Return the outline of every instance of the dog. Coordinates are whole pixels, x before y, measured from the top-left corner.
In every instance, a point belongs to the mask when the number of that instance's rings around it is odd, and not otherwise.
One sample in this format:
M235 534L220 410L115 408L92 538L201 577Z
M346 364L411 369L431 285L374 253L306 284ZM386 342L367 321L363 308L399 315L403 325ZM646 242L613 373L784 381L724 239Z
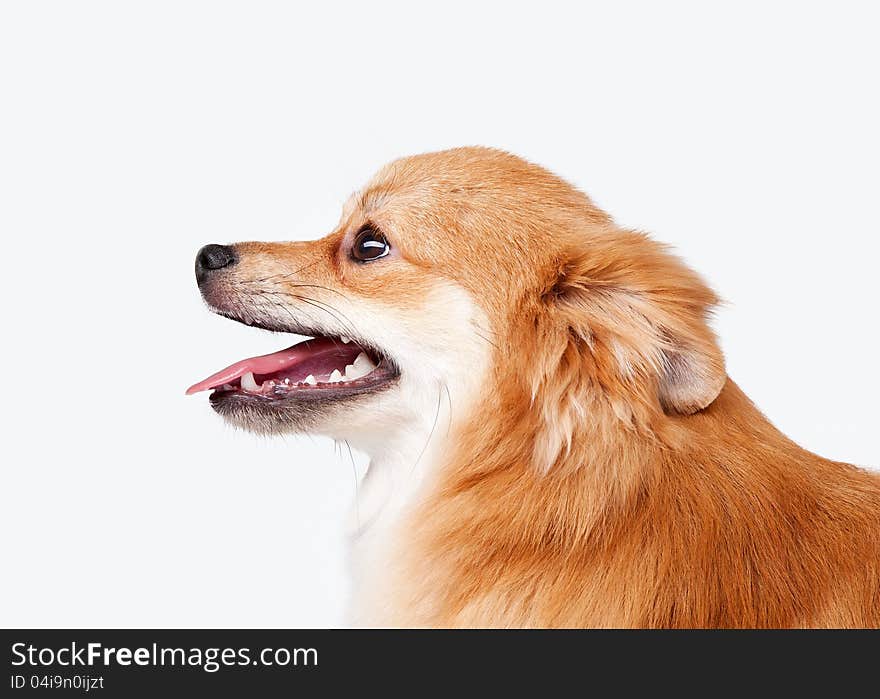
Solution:
M330 235L312 242L257 242L205 246L196 257L196 276L202 296L212 311L248 325L312 338L279 352L238 362L190 388L189 393L212 389L211 406L231 424L263 434L314 432L347 442L371 457L351 529L352 625L442 627L880 627L880 477L847 464L827 460L802 449L776 430L726 374L724 358L708 321L718 298L700 278L660 244L639 232L621 228L583 193L543 168L500 150L468 147L404 158L388 164L344 205L340 223Z

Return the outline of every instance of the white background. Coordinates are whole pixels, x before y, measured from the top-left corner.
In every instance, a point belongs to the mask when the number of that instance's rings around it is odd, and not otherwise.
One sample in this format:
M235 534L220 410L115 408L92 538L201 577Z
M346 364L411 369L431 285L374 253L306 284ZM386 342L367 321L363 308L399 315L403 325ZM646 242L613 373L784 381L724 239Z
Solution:
M862 464L880 464L877 348L879 45L869 3L715 4L539 3L532 7L447 2L427 10L420 4L254 3L30 3L4 3L0 12L0 232L2 236L3 352L0 620L3 626L322 626L340 624L346 588L342 526L356 483L351 463L321 439L264 440L228 429L209 409L205 395L184 398L184 387L236 359L285 347L286 340L216 318L201 306L191 270L195 252L204 243L256 239L306 239L331 231L345 197L391 157L456 145L485 144L509 149L554 169L587 191L623 224L639 227L674 245L729 302L716 319L732 376L785 432L818 454Z

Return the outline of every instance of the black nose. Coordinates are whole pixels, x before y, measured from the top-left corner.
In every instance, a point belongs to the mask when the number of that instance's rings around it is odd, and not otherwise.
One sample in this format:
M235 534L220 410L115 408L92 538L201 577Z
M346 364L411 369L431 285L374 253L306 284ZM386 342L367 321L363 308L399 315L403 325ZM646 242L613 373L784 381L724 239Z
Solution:
M209 274L212 271L226 267L232 264L237 260L234 251L231 247L215 244L209 244L200 249L197 255L195 263L195 270L197 282L201 284Z

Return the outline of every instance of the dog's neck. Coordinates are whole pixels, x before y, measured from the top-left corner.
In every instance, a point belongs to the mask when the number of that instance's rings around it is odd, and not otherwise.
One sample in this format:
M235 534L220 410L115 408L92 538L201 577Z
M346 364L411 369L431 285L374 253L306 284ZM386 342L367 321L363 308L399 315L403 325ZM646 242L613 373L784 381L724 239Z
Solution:
M412 503L425 484L435 473L439 454L444 450L447 436L438 432L432 415L431 419L414 421L406 430L396 430L394 435L387 435L383 445L369 453L370 459L366 474L359 486L349 524L349 534L353 541L369 536L372 530L385 524Z
M399 530L407 524L409 514L427 497L437 479L438 469L452 437L449 410L445 401L434 409L411 415L401 420L383 434L380 442L357 445L371 457L366 474L360 484L349 518L349 566L352 578L352 598L349 608L349 622L355 625L373 625L382 623L393 614L387 607L392 595L388 584L394 566L400 558L400 551L395 548L397 542L406 540Z
M369 468L360 486L350 520L350 565L353 581L353 600L349 622L356 624L384 624L398 617L401 600L412 592L397 587L394 580L411 577L412 566L431 565L420 553L423 542L467 529L478 530L491 537L507 535L524 540L541 528L549 531L560 528L579 538L588 536L609 506L625 501L637 486L642 473L621 471L621 463L633 464L631 459L619 459L621 448L630 456L641 450L648 462L650 452L658 447L656 440L629 431L610 413L607 419L619 436L609 442L595 442L585 433L576 434L568 458L561 460L555 471L543 472L534 461L534 449L542 428L530 411L521 414L520 420L486 431L503 414L507 420L515 416L490 401L476 405L461 423L452 419L446 401L403 420L382 435L382 442L360 446L371 455ZM539 512L535 522L534 498L562 505L560 510ZM570 483L553 499L541 495L541 490L558 488L561 478ZM492 517L510 517L503 528ZM457 492L463 496L452 503L448 493ZM409 600L409 604L430 604L426 600ZM570 521L562 522L559 517L563 512ZM560 503L559 497L570 498L569 503ZM516 527L517 522L533 528Z

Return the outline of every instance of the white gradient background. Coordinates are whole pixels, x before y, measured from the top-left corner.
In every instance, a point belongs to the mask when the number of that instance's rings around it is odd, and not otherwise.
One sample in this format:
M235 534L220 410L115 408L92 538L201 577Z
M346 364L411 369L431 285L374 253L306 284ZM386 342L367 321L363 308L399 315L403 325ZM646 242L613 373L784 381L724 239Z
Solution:
M341 4L34 2L0 7L0 225L2 233L3 354L0 622L3 626L330 626L340 624L346 593L342 522L356 490L352 465L322 439L265 440L230 430L210 411L205 396L184 398L184 387L236 359L281 348L286 340L213 317L201 306L191 268L201 244L254 239L307 239L330 232L346 196L383 163L397 156L465 144L497 145L542 163L583 188L622 223L648 230L674 246L728 301L716 320L731 374L782 430L815 453L857 463L880 465L878 338L878 69L880 49L869 3L730 3L727 10L705 4L538 4L534 8L447 2L430 9L407 3Z

